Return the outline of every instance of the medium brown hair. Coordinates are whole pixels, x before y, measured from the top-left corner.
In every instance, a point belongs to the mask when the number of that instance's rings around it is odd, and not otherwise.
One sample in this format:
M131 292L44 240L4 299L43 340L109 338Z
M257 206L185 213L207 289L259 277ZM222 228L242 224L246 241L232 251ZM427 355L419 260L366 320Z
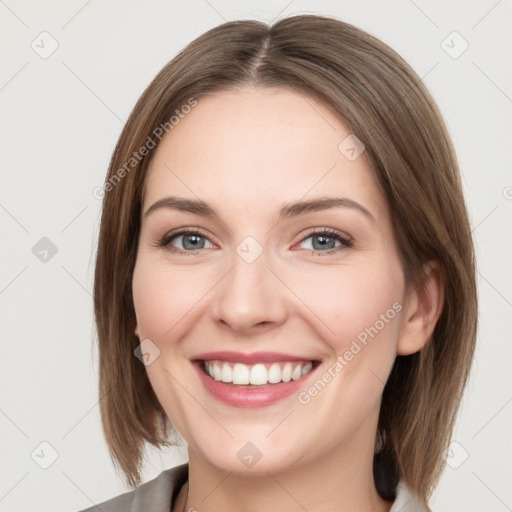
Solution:
M149 382L145 367L133 354L140 342L134 333L135 316L132 292L132 280L137 251L145 174L153 150L139 156L158 126L169 126L169 120L189 102L216 91L247 85L266 87L287 87L323 102L364 144L371 167L388 203L407 282L419 283L424 263L437 259L446 279L443 312L427 345L415 354L397 357L384 390L378 427L378 445L374 461L375 484L382 497L393 499L397 481L401 480L426 503L440 476L447 447L471 365L476 335L477 307L473 245L456 158L447 130L435 104L419 77L403 59L381 41L350 25L325 16L301 15L283 19L270 26L256 21L232 21L216 27L193 41L159 72L137 102L121 134L111 160L107 176L95 270L94 303L99 345L101 413L104 431L114 463L123 471L130 486L138 485L147 442L157 446L169 445L171 426ZM129 160L137 153L137 161Z

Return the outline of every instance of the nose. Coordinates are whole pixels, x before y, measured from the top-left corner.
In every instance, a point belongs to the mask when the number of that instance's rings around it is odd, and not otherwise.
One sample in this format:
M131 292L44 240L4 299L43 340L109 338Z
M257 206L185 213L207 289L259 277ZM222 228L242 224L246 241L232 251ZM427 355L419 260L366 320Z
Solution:
M212 307L215 322L223 328L232 330L239 334L255 334L265 332L280 326L285 322L287 314L286 287L271 269L267 267L267 259L264 252L254 262L248 262L237 253L233 253L232 266L230 271L214 290L215 295Z

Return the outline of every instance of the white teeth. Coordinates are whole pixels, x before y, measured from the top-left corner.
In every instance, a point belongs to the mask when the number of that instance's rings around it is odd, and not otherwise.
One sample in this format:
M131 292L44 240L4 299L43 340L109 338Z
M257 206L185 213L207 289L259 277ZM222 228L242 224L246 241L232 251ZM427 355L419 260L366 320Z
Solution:
M289 382L292 380L297 380L311 371L313 367L313 362L301 363L293 363L289 362L277 363L258 363L254 365L248 365L240 363L231 363L217 360L205 362L205 369L212 379L226 383L232 383L236 385L255 385L276 384L282 382Z
M249 377L250 375L249 368L247 365L236 363L233 368L233 381L232 379L233 384L241 385L245 385L249 384Z
M302 369L300 364L298 365L296 365L292 372L291 378L292 380L296 380L300 378Z
M217 361L213 363L213 376L215 380L220 381L221 379L222 372L221 367Z
M268 382L273 384L281 382L281 369L279 364L277 363L273 363L270 367L268 371Z
M312 364L313 363L309 362L302 368L302 370L301 374L304 375L310 372L312 368Z
M288 382L291 380L292 374L292 364L290 363L286 363L282 371L282 381L284 382Z
M233 380L233 371L231 366L226 364L222 364L222 369L221 378L222 382L232 382Z
M268 373L264 365L265 364L256 364L251 368L249 382L253 385L257 385L266 384L267 382Z

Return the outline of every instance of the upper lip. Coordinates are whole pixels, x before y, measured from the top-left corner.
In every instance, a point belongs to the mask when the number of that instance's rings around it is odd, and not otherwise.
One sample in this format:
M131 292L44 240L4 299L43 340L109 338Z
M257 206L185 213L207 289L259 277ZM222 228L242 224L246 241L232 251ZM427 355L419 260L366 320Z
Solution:
M309 357L299 356L289 354L272 352L259 352L247 353L231 351L214 351L216 352L211 352L199 354L191 358L193 360L204 360L209 361L216 360L236 363L251 364L270 362L295 361L316 361L317 359Z

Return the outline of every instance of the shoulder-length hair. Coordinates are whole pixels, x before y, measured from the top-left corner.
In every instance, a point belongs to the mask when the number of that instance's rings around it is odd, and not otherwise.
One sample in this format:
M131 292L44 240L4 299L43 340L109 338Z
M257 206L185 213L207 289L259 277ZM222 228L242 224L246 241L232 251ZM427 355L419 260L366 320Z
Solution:
M203 95L244 85L286 87L319 100L336 114L365 145L367 158L389 206L407 282L420 283L422 266L429 260L438 260L445 278L444 308L430 341L418 353L397 357L383 392L374 465L375 483L381 496L393 497L397 480L401 480L426 503L439 479L474 352L477 318L477 305L473 243L454 150L443 121L434 102L418 76L400 56L382 42L359 29L333 18L311 15L299 15L280 20L271 26L257 21L236 21L222 24L194 40L158 73L136 104L116 145L103 189L104 196L94 281L94 304L98 338L102 425L114 464L121 469L131 487L139 484L146 442L158 447L169 445L170 424L149 382L144 365L133 355L140 342L133 332L136 322L131 288L141 221L141 205L147 167L156 144Z

